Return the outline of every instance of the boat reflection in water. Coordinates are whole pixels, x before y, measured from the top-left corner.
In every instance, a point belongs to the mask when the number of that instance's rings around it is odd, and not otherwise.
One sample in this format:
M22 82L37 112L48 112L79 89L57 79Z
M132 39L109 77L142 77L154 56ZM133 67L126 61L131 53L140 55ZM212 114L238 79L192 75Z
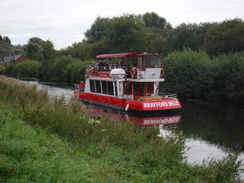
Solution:
M121 121L125 121L123 122L129 121L139 126L160 125L175 125L180 122L181 116L172 111L161 111L143 112L145 113L139 112L126 112L119 110L114 109L96 105L85 103L84 102L86 112L90 114L92 116L99 117L103 117L112 120Z

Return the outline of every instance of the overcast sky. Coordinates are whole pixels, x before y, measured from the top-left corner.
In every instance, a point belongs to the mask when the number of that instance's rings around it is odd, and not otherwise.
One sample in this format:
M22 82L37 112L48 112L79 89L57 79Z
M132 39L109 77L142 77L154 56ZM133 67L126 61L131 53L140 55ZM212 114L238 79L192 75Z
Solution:
M183 23L218 22L228 19L240 18L244 20L244 0L167 0L169 1L161 0L86 0L1 0L0 7L0 35L9 37L13 45L22 44L20 45L27 44L30 37L38 37L44 40L49 40L53 42L55 46L55 49L65 48L72 45L75 42L80 42L84 37L84 32L89 29L99 15L102 18L108 17L110 18L120 16L124 14L143 14L147 12L155 12L161 17L165 18L167 22L171 23L174 27Z

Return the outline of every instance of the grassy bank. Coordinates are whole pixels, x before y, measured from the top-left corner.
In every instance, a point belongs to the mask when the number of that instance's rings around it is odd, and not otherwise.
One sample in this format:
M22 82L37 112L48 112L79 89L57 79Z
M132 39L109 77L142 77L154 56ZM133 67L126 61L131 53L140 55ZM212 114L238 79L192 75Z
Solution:
M74 99L67 103L62 98L54 100L52 103L48 102L48 97L46 91L38 91L35 86L27 86L15 80L0 76L0 148L0 181L5 182L238 182L238 178L240 163L236 161L237 155L230 155L219 161L211 161L201 166L190 166L183 162L184 159L183 154L185 148L184 144L185 140L179 133L178 136L169 136L163 139L158 136L158 132L152 128L135 128L131 123L113 122L103 119L93 119L84 113L81 103Z

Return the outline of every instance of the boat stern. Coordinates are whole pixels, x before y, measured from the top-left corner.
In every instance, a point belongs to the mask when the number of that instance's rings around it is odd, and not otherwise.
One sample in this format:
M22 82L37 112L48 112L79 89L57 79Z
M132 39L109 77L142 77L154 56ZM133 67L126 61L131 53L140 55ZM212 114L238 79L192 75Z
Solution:
M128 100L126 101L128 105L129 103L129 109L137 110L142 111L162 110L164 110L178 109L183 108L182 107L178 99L176 98L167 98L169 99L157 100L140 101L138 100Z

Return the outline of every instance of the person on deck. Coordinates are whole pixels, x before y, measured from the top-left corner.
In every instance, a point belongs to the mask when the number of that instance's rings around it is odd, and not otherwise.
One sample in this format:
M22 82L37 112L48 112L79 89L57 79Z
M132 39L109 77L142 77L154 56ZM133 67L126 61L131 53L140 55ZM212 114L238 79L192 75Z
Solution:
M78 85L80 92L83 92L84 90L85 85L83 81L80 81L79 85Z

